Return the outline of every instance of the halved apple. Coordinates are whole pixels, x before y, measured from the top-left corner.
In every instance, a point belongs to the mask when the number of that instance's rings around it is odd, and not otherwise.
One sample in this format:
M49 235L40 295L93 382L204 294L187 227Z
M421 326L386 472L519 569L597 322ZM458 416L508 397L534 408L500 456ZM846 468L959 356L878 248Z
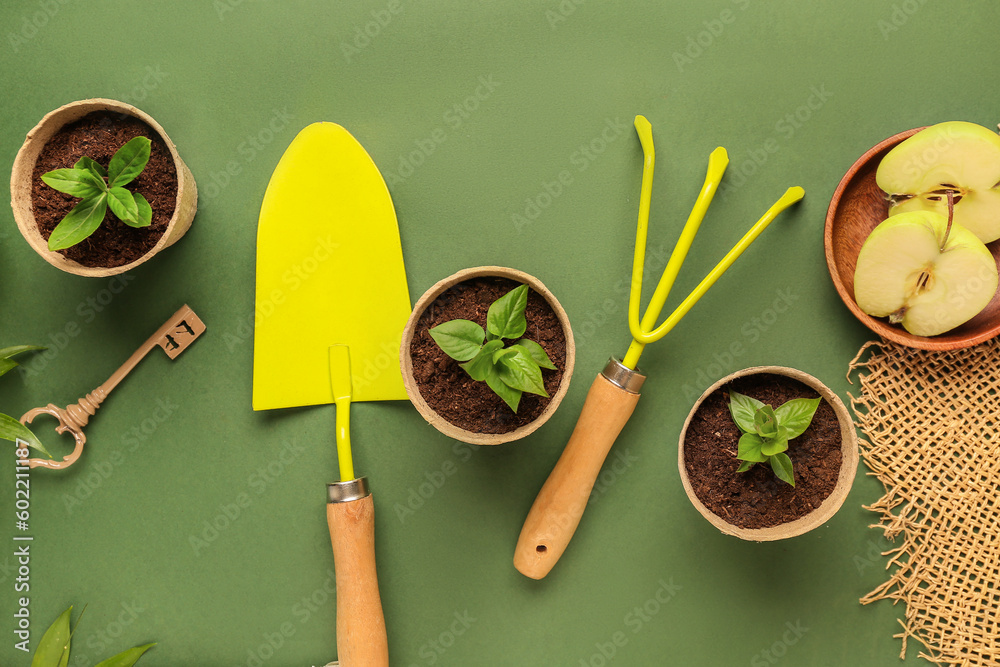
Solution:
M863 312L876 317L887 317L914 335L931 336L946 332L973 318L987 306L996 292L998 284L997 266L991 253L973 233L953 221L949 231L947 218L939 213L927 211L913 211L891 216L872 231L860 250L854 280L855 301Z
M954 222L969 230L985 243L1000 239L1000 136L977 124L961 121L950 121L931 126L904 140L883 158L876 173L876 181L879 187L888 194L890 201L889 216L911 211L935 211L943 215L948 213L947 193L951 191L954 197Z

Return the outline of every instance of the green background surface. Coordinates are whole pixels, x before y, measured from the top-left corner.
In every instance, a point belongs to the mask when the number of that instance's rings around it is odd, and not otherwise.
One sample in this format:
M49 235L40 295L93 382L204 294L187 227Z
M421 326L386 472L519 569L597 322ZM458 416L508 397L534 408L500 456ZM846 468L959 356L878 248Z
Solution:
M118 282L65 275L40 259L20 237L8 207L0 211L0 344L47 344L51 351L0 381L0 411L14 415L51 401L64 406L98 385L183 302L192 305L209 330L174 363L155 350L112 395L87 429L89 447L71 471L32 473L31 645L66 606L88 604L71 665L90 665L131 645L158 641L140 665L322 665L336 656L332 561L324 514L324 484L334 479L333 407L256 414L250 409L256 217L271 171L299 128L320 119L343 124L366 147L387 180L397 209L411 299L456 269L485 264L508 265L536 275L558 296L574 324L577 373L559 412L523 442L477 451L437 434L407 402L361 404L352 411L356 467L375 487L378 566L393 665L890 665L898 663L901 606L857 602L885 578L882 533L867 527L878 517L862 509L882 492L862 465L847 503L831 521L806 536L766 545L721 536L687 502L676 469L677 436L696 394L726 372L757 364L791 365L820 377L846 399L846 365L870 335L840 303L824 263L822 232L827 205L840 177L868 147L901 130L949 119L996 124L999 5L993 2L694 2L393 2L335 3L253 0L148 2L6 1L0 11L0 171L7 173L26 132L48 111L74 99L109 97L135 103L165 127L200 184L199 215L183 240ZM590 381L611 354L624 354L629 339L624 315L641 169L641 151L630 121L639 112L653 123L658 155L648 256L659 270L693 202L712 148L726 146L733 162L674 290L676 303L789 185L802 185L807 198L777 221L665 340L648 348L641 364L650 373L641 402L608 460L629 461L600 488L566 554L548 579L529 581L511 567L512 550L525 515L572 429ZM29 664L14 648L13 455L0 465L0 665ZM215 536L206 531L242 495L251 502ZM551 201L541 196L563 170L573 179ZM791 305L779 315L769 309L782 294ZM912 641L907 664L922 663Z

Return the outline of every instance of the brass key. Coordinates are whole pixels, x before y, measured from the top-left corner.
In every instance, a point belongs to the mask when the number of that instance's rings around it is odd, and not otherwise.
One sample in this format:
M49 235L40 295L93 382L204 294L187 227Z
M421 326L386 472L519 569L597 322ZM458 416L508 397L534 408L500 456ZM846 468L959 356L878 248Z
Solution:
M56 418L60 424L54 429L58 433L71 433L76 443L74 450L61 461L37 458L19 460L20 465L58 469L67 468L75 462L81 454L86 438L82 430L107 396L150 350L157 346L161 347L171 360L175 358L191 345L206 329L205 323L185 304L115 371L108 380L77 402L62 409L53 404L30 410L21 417L20 422L26 425L41 414L48 414Z

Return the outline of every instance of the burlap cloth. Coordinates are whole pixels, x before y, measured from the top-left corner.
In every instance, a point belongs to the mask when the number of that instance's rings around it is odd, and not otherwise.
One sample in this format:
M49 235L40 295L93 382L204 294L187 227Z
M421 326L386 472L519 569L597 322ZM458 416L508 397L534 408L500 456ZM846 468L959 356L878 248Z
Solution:
M995 340L968 349L942 353L920 351L883 341L864 345L849 367L860 382L860 393L850 401L863 436L860 441L862 458L886 489L883 497L865 508L880 514L878 526L895 546L887 552L889 579L860 600L864 604L883 599L905 602L905 620L900 620L903 659L908 637L913 637L926 647L918 655L938 664L970 666L1000 665L1000 629L997 618L1000 601L1000 442L997 432L1000 410L1000 345Z

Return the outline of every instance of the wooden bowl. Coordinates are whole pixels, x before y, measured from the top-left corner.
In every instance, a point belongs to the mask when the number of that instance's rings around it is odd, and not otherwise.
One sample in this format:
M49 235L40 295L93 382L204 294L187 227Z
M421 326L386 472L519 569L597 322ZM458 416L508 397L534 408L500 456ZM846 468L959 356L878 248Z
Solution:
M853 314L872 331L885 339L914 348L936 351L960 349L981 343L1000 334L1000 290L993 298L984 310L966 323L946 333L932 337L915 336L898 325L890 324L887 320L873 317L862 312L854 300L854 275L860 250L867 237L876 226L888 217L888 204L884 193L876 184L875 175L882 158L896 145L924 128L920 127L897 134L872 147L854 163L840 182L832 198L826 218L824 240L826 260L831 277L840 297ZM1000 240L987 245L1000 269Z

